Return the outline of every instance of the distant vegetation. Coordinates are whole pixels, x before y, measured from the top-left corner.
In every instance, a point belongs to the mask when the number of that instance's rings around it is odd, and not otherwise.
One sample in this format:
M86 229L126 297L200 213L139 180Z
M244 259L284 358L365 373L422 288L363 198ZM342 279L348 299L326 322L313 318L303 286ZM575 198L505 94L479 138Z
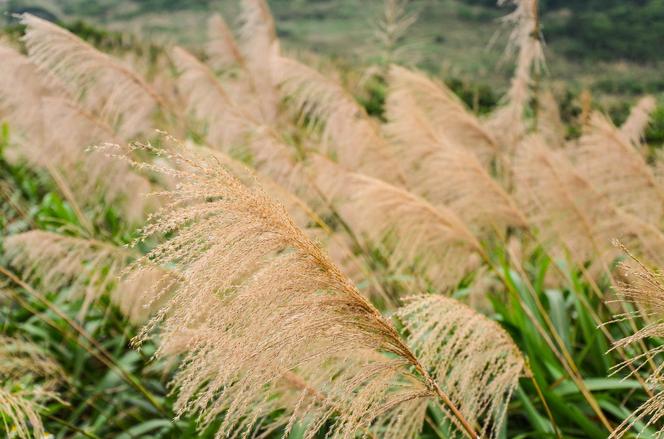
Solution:
M664 1L660 0L539 0L547 40L563 48L566 55L578 58L593 58L606 60L627 59L640 62L648 62L664 59L661 43L664 39ZM466 2L492 8L496 8L496 0L463 0Z
M664 52L661 48L661 43L664 39L664 0L541 0L539 4L547 40L563 50L566 55L578 58L590 57L605 60L627 59L632 61L645 62L664 59ZM62 0L57 2L22 0L8 0L9 10L19 12L40 12L48 17L60 14L95 19L121 18L162 11L203 10L212 10L226 4L226 0ZM330 15L340 13L334 8L346 2L338 0L271 0L270 3L278 16L280 11L294 5L300 14L305 14L310 18L325 19ZM483 6L484 10L462 10L461 15L477 21L490 21L496 18L497 0L458 0L462 4ZM436 6L436 0L425 2L416 0L411 3Z

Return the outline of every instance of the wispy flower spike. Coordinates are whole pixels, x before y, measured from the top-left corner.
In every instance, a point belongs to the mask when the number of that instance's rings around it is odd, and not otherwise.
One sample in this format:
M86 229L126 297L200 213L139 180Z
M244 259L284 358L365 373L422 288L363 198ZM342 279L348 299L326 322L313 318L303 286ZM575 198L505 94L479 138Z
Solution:
M395 329L359 292L318 247L304 235L281 207L275 204L257 187L248 188L215 162L177 150L168 157L178 163L179 188L171 193L172 202L144 231L144 237L171 233L172 237L136 263L137 273L154 264L177 267L179 281L176 292L142 333L141 339L157 328L162 343L156 355L162 356L172 352L182 354L183 361L172 383L179 391L176 406L177 413L199 413L202 429L223 412L224 417L217 436L247 437L264 417L280 407L279 400L270 396L280 388L284 375L314 370L325 385L320 391L326 398L317 409L307 410L309 423L306 437L312 437L326 420L334 418L330 436L347 437L372 426L378 419L404 402L419 398L439 400L463 429L470 432L474 429L403 341ZM343 412L336 411L340 404L349 404ZM293 410L288 416L301 416L300 410Z
M617 246L625 252L630 259L622 264L625 281L617 285L619 298L637 307L640 315L645 317L645 326L634 333L616 342L613 348L625 348L637 343L642 343L651 338L664 336L664 281L662 275L648 268L626 249L623 244L616 242ZM638 408L617 427L612 434L610 438L620 438L625 437L636 423L644 422L648 425L657 425L664 416L664 391L658 390L664 380L664 368L660 365L648 376L647 381L657 392ZM649 351L629 359L625 362L616 366L615 371L619 371L631 364L633 369L638 371L648 358L657 358L663 353L662 348L656 346ZM664 430L660 429L655 436L659 437L664 434Z

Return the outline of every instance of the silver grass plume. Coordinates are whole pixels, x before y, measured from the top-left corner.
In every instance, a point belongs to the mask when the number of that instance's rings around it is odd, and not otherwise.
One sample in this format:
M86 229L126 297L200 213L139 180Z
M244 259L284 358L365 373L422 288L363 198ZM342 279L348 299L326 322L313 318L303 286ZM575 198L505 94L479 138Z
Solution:
M289 215L301 229L306 230L310 227L326 229L327 225L323 221L316 212L321 207L315 206L317 209L309 206L309 202L298 197L295 190L290 190L283 186L266 174L258 172L254 169L250 168L244 163L222 152L209 148L190 145L186 147L192 148L213 160L217 160L222 165L236 178L249 187L259 185L269 196L285 207Z
M537 229L541 242L555 254L562 256L559 252L567 250L576 263L581 264L596 257L611 260L616 254L610 243L622 225L610 206L598 199L592 187L578 175L572 165L561 152L549 149L540 138L531 136L524 141L516 155L513 168L517 199L529 220ZM563 248L556 247L562 244Z
M307 116L314 128L322 127L322 152L349 169L399 184L404 184L399 162L381 135L378 123L369 117L366 112L344 88L340 83L293 59L278 56L273 63L283 96L292 98L291 104L301 115Z
M388 123L386 133L403 165L409 190L426 199L434 205L451 209L476 231L498 231L509 225L524 226L526 221L509 194L491 177L486 167L492 156L492 150L469 149L468 145L478 139L470 136L460 137L454 135L455 129L442 130L438 119L427 115L445 113L436 109L444 105L435 104L433 96L444 96L443 90L424 76L394 66L392 78L393 82L387 105ZM468 113L467 118L461 117L456 132L462 132L461 128L473 126L474 117ZM455 125L449 117L446 126ZM425 99L429 104L417 104ZM478 134L482 132L478 124ZM481 164L480 157L486 161Z
M172 51L172 56L180 74L177 83L190 111L198 118L205 122L206 130L206 136L208 143L226 152L230 152L244 141L241 136L259 122L248 122L257 116L247 112L246 108L253 105L245 105L241 108L229 94L212 70L185 50L176 46ZM254 104L253 100L247 104Z
M325 206L319 206L318 197L310 193L304 193L312 199L307 201L299 197L294 190L289 190L268 176L249 168L243 163L219 151L205 148L197 147L197 150L217 160L236 178L248 187L259 185L268 196L283 206L299 228L306 232L308 237L322 245L334 263L343 269L344 274L353 280L364 280L366 275L366 269L353 252L353 244L347 235L341 232L331 230L325 222L317 212L329 213ZM378 294L385 294L379 290ZM314 204L310 207L313 200Z
M615 342L613 349L628 348L633 345L640 344L652 338L661 338L664 334L664 282L662 274L647 267L629 252L625 246L620 243L615 243L627 254L630 259L622 264L624 281L617 285L618 298L637 308L635 315L643 317L644 326L632 334ZM655 426L664 418L664 391L662 387L664 380L664 364L659 363L652 373L647 377L647 383L651 386L654 395L646 401L619 425L611 434L610 438L621 438L627 435L635 424L644 423L646 427ZM664 352L664 347L652 347L648 352L637 355L615 366L613 370L614 375L630 366L637 374L648 358L659 358ZM663 437L664 429L660 428L656 433L654 437ZM623 314L615 317L618 321L629 317Z
M158 302L157 298L143 294L146 286L168 276L168 272L154 267L131 280L117 280L120 274L138 256L135 252L109 243L90 239L68 236L46 231L33 230L19 234L8 236L3 243L5 255L8 264L21 270L23 279L50 291L67 290L70 299L84 298L83 305L79 314L79 319L83 317L93 302L104 294L109 294L112 300L129 319L135 323L143 323L153 309L152 302Z
M505 97L505 104L495 112L487 122L487 127L499 141L502 148L509 152L514 148L519 141L527 132L527 127L524 121L524 113L532 96L531 89L533 85L533 74L539 74L544 65L544 56L539 21L537 0L498 0L499 5L508 4L513 4L516 8L513 12L504 18L505 22L514 27L509 39L508 48L508 53L517 52L516 67L511 82L510 87Z
M11 424L4 422L0 425L0 432L10 425L11 431L5 431L8 437L17 437L23 439L33 438L38 439L45 437L45 432L39 413L43 403L50 399L57 399L56 391L58 384L66 380L64 373L58 364L41 350L38 346L19 338L0 335L0 413L7 417Z
M462 412L469 414L472 423L481 426L478 432L481 437L498 437L503 423L508 404L525 366L523 356L509 335L500 325L465 305L453 299L434 295L407 298L405 306L397 311L397 315L408 332L407 343L422 362L432 371L437 380L459 406ZM477 392L476 388L482 388L482 392ZM408 422L407 418L400 422Z
M250 39L245 38L245 46L239 44L221 15L215 13L208 22L208 40L206 46L207 62L217 75L222 75L224 88L237 107L243 108L244 112L256 119L262 124L271 124L277 121L277 94L268 69L270 57L278 51L278 44L269 24L271 17L267 16L268 23L262 25L268 36L263 33L258 34L256 29L244 30L252 35ZM252 38L271 41L272 49L267 53L256 52L253 56L250 48ZM245 27L249 26L249 22L257 21L261 24L262 8L256 8L254 13L259 15L243 23ZM260 79L254 78L256 74L263 75ZM245 4L245 14L249 13ZM244 55L243 49L247 53L248 57Z
M41 98L51 92L43 83L42 77L34 65L24 56L12 47L0 42L0 58L2 62L0 66L0 113L14 126L24 130L31 130L41 134L42 129Z
M593 260L604 270L618 254L611 241L618 238L652 262L662 261L664 236L658 228L613 204L610 198L604 195L575 168L563 151L548 149L540 138L532 135L521 144L514 163L514 174L517 200L531 223L538 229L540 242L558 256L565 251L579 265Z
M183 358L172 384L179 391L175 406L177 414L196 413L202 430L223 413L217 437L249 437L259 430L265 417L281 406L273 394L283 389L284 380L302 372L306 377L313 371L323 385L313 402L308 385L300 390L299 404L284 415L290 417L285 435L296 419L306 419L306 438L312 438L327 420L331 420L329 437L352 437L375 426L386 427L392 414L403 413L402 406L440 400L457 423L474 437L476 433L447 395L402 340L394 328L359 292L319 248L290 219L283 208L273 202L257 187L247 187L226 171L218 162L197 156L192 150L170 152L170 160L180 162L179 167L162 169L179 179L180 185L171 194L173 200L143 231L143 237L172 235L134 265L137 273L154 264L175 267L179 278L176 292L142 333L137 343L157 330L161 344L156 356L178 353ZM400 430L386 428L384 437L411 437L415 429Z
M258 174L298 197L302 197L308 202L314 202L318 199L317 195L312 193L309 182L303 172L303 168L296 155L296 149L282 139L279 133L269 126L263 125L247 116L243 116L243 122L246 126L245 138L243 146L250 156L248 160L252 169ZM237 170L239 166L238 159L210 145L199 149L200 153L204 155L210 154L227 166L229 158L234 162L231 167ZM159 131L157 133L165 149L176 149L184 147L179 140L167 133ZM150 145L141 145L137 142L137 149L146 148L162 158L161 152ZM239 115L243 114L240 109L235 109Z
M207 139L211 146L233 156L249 154L254 168L290 190L304 187L300 177L294 148L284 143L281 137L271 125L263 120L261 115L255 113L254 97L261 98L247 93L240 96L232 96L210 68L183 49L176 47L173 51L173 57L181 75L178 81L178 85L185 95L185 99L193 113L204 120L208 124Z
M310 166L318 187L330 200L353 231L378 247L383 243L388 246L392 268L396 270L413 269L424 274L438 287L445 288L454 286L465 273L465 263L472 254L482 252L481 245L465 223L450 209L444 206L435 206L415 194L381 180L347 170L322 157L312 157Z
M21 21L26 27L24 40L31 61L46 72L60 79L88 111L95 111L126 139L151 127L151 119L155 110L160 107L164 111L168 111L169 107L166 103L145 80L128 66L106 54L101 52L68 31L47 21L29 14L24 14Z
M664 187L660 176L656 174L656 169L647 163L643 156L608 118L598 113L593 113L585 132L577 144L569 149L569 155L583 176L591 182L597 190L619 207L643 220L659 226L664 214Z
M273 76L274 74L270 60L277 56L280 50L276 32L275 24L266 0L242 0L242 9L240 17L239 41L245 63L245 68L250 75L250 80L256 95L260 98L258 103L260 106L263 122L272 123L277 119L278 94L275 88L276 82Z
M374 43L378 48L380 57L380 64L388 69L392 63L412 61L406 58L412 57L413 51L408 49L404 42L407 32L417 20L417 13L411 13L407 11L408 0L384 0L380 17L374 23L373 37Z
M240 48L232 32L223 17L219 14L213 14L208 21L208 39L205 50L207 56L210 64L215 70L223 70L235 66L235 65L244 67L246 64Z
M479 119L469 111L454 93L443 84L428 78L425 74L396 66L392 66L388 77L389 89L386 105L386 111L388 120L387 131L388 135L393 135L406 146L411 144L413 148L420 148L421 136L447 139L463 148L476 154L483 164L488 165L499 150L496 140L482 125Z
M528 222L512 197L487 171L472 152L464 150L454 145L447 145L436 150L426 159L422 161L419 168L410 181L410 190L426 199L435 206L447 208L456 213L478 237L495 234L502 236L508 227L526 227Z
M95 142L118 139L110 126L69 98L63 86L53 84L53 79L39 70L30 60L9 47L0 46L0 53L4 61L0 69L3 78L11 78L11 82L0 82L0 108L3 104L9 109L6 113L9 120L16 129L19 148L17 153L32 164L47 170L52 174L66 175L67 190L71 191L79 204L93 206L101 198L107 203L116 203L121 206L126 218L132 222L141 220L147 207L144 195L151 189L148 181L123 164L109 160L100 154L86 151L87 147Z
M35 143L25 146L22 150L30 162L47 169L53 167L67 177L66 181L79 203L88 206L96 206L100 199L109 204L114 204L120 207L125 219L134 224L143 220L148 212L155 207L154 200L148 200L147 195L152 189L150 181L125 164L109 159L99 152L89 148L94 143L118 139L108 125L83 109L76 103L67 98L47 97L42 100L42 110L45 123L45 136L43 143Z
M643 96L632 109L629 116L620 128L621 133L636 147L640 147L647 127L650 121L650 117L652 113L656 108L657 104L656 99L652 96Z

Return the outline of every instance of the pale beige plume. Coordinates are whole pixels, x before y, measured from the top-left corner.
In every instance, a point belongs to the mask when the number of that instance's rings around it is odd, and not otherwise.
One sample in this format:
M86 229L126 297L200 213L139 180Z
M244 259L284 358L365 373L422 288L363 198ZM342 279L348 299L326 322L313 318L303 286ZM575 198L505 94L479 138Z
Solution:
M206 45L206 53L209 59L210 65L217 70L222 70L236 65L244 67L246 62L232 32L221 14L215 13L210 18L208 22L208 39Z
M317 186L329 199L352 230L375 246L387 246L392 267L396 270L413 270L424 274L439 288L453 287L465 273L465 262L471 253L482 252L481 245L467 226L452 210L443 206L434 206L417 195L378 179L349 171L322 157L312 158L310 166Z
M645 131L648 126L652 112L656 109L657 103L656 99L652 96L643 96L632 109L629 116L619 129L625 137L635 146L640 147L645 134Z
M269 68L271 56L278 52L278 45L269 13L265 5L261 6L255 2L254 6L247 4L243 8L245 19L244 26L240 29L241 45L237 41L221 15L215 14L210 18L208 28L208 41L206 46L207 62L214 70L214 72L222 76L224 88L237 107L241 107L245 113L256 119L261 123L272 124L277 121L277 97ZM264 45L272 46L267 52ZM261 75L258 79L254 75Z
M245 61L245 68L249 73L254 91L259 98L259 103L264 123L274 123L278 113L278 96L275 86L274 74L271 60L278 55L280 50L276 32L275 24L266 0L242 0L242 9L240 17L239 42Z
M648 164L640 152L632 145L627 137L605 116L595 112L591 117L585 132L577 144L569 149L569 155L579 170L594 186L601 193L613 201L618 207L643 220L659 226L664 214L664 186L660 177L656 174L655 169Z
M389 89L386 105L386 112L388 120L387 133L395 136L404 144L404 148L411 144L414 149L421 148L422 136L447 139L461 147L476 154L483 164L488 165L499 150L495 139L482 125L479 119L471 113L453 92L443 84L432 80L422 73L396 66L392 66L388 77Z
M23 439L40 439L45 437L45 431L39 413L46 401L58 398L55 391L60 383L66 380L64 372L59 365L36 345L19 338L0 335L0 412L3 416L3 421L0 425L0 433L4 430L8 437L17 437ZM4 427L8 427L10 431L6 431Z
M236 178L249 187L258 185L272 198L284 206L290 216L300 228L308 232L312 229L320 229L327 234L331 233L326 223L316 212L324 208L314 199L315 195L310 192L304 192L310 198L306 201L298 196L297 192L303 192L303 188L295 187L295 184L289 189L281 185L267 174L248 167L246 164L220 151L204 147L196 146L195 150L212 159L217 160ZM310 206L311 201L316 204Z
M5 114L16 134L15 139L19 147L16 153L38 167L67 176L66 182L79 204L93 206L101 198L107 203L115 203L122 208L126 218L132 223L141 219L147 206L144 194L151 190L148 181L136 174L128 167L86 149L95 142L120 140L110 126L69 98L62 84L54 84L53 78L41 71L28 59L11 48L0 45L0 55L4 61L0 67L3 80L0 80L0 106L7 109ZM6 78L12 80L2 82Z
M624 228L611 205L598 195L592 186L580 176L562 152L549 149L539 137L530 136L520 146L514 162L514 183L516 187L516 196L529 220L537 229L541 242L557 255L562 256L560 252L566 250L576 263L582 264L597 257L609 262L616 254L611 242Z
M158 279L165 278L170 273L153 267L151 272L130 281L124 280L119 283L118 278L123 271L138 255L133 251L106 242L63 235L45 231L35 230L7 237L4 241L4 252L9 264L20 271L25 280L49 291L66 291L70 299L84 298L79 317L83 317L93 302L104 294L109 294L113 302L135 323L141 323L154 309L152 302L158 303L158 297L144 295L146 287Z
M439 125L435 119L426 115L421 106L417 104L412 91L420 87L411 85L419 80L426 87L437 88L428 79L400 68L393 68L399 78L398 83L404 82L408 86L393 88L388 99L387 110L389 122L386 128L386 132L402 164L409 189L437 206L451 209L476 231L498 231L509 225L524 226L526 221L509 194L495 181L486 168L492 157L491 149L483 151L466 148L453 137L449 137L450 131L434 128ZM422 88L421 93L430 97L436 94L433 90L426 94ZM480 157L484 157L485 162L481 164ZM473 139L457 139L468 142Z
M641 344L653 338L659 339L664 336L664 280L661 273L647 267L630 253L622 244L618 243L631 259L623 263L623 274L625 281L617 285L619 299L624 301L635 307L638 311L632 317L644 317L644 326L633 334L619 340L615 343L613 349L629 349L632 345ZM664 416L664 391L660 389L664 378L664 364L660 363L648 377L646 382L652 387L654 395L647 400L628 417L614 430L610 437L615 438L625 437L636 423L643 423L649 426L656 426ZM656 346L650 349L647 353L636 355L613 368L613 373L617 373L627 368L639 371L649 358L659 358L664 352L664 348ZM619 322L629 317L623 314L616 317ZM654 437L660 437L664 434L664 430L660 429Z
M393 154L389 146L381 136L378 123L370 118L366 112L340 84L308 66L290 58L279 57L274 60L275 74L279 81L283 96L291 98L291 105L312 123L315 128L322 127L322 144L324 153L349 169L399 184L404 184L398 159Z
M509 39L508 53L517 52L516 66L509 89L504 99L506 103L492 114L491 118L487 121L487 127L498 140L502 148L507 151L513 151L519 141L526 135L528 128L525 122L525 111L532 96L531 89L533 85L533 74L540 74L544 64L544 56L539 21L537 0L499 0L499 4L512 4L516 7L514 11L504 18L505 22L514 27Z
M128 138L151 127L152 114L159 106L164 111L168 111L168 106L146 81L128 66L106 54L99 51L70 32L47 21L29 14L24 14L21 21L27 27L23 39L28 50L30 60L42 69L52 75L59 78L88 110L96 112L124 137Z
M523 150L516 155L514 170L517 198L529 220L538 229L540 242L549 248L554 255L561 256L561 251L567 253L578 265L593 261L605 270L619 253L611 243L615 238L627 243L630 247L649 260L658 263L663 260L664 244L664 235L658 228L614 204L611 199L600 191L575 168L563 151L555 151L548 148L539 137L531 136L519 147Z
M528 222L512 197L488 172L473 153L453 145L440 147L420 163L420 166L409 181L410 190L424 198L437 207L448 208L454 212L479 236L496 234L502 236L508 227L526 227Z
M26 144L22 151L31 162L47 169L55 168L61 175L66 176L66 181L80 204L98 208L100 199L107 204L113 204L119 207L125 219L132 225L144 220L147 212L155 208L155 201L147 199L147 194L153 189L149 180L126 165L111 159L89 147L97 142L119 140L108 125L94 115L87 112L76 103L67 98L47 97L42 100L42 109L45 125L43 143Z
M414 51L410 50L404 42L405 37L408 31L417 20L417 14L408 11L408 0L384 0L380 17L375 21L373 35L374 44L378 47L379 51L381 65L388 69L391 64L398 62L405 62L412 61Z
M241 109L229 94L211 69L185 50L176 46L172 51L172 56L180 74L177 84L188 106L188 110L205 123L205 133L208 143L224 151L231 153L242 145L243 140L242 135L246 133L250 127L255 126L258 122L251 120L257 116L246 112L244 105Z
M474 436L473 427L414 355L391 324L369 303L319 248L290 219L283 208L273 202L257 187L248 188L226 171L219 163L182 151L174 151L169 156L180 165L163 171L178 177L180 184L172 194L172 203L144 229L144 237L171 235L136 264L137 273L154 264L176 267L180 280L174 295L145 329L138 342L157 329L161 343L157 357L173 351L181 355L182 361L172 383L177 392L175 407L177 414L198 414L201 431L224 413L216 437L250 437L260 431L262 421L279 406L278 394L283 388L284 377L314 370L324 387L315 390L324 398L312 398L309 386L300 386L299 404L283 413L289 419L285 435L296 420L304 420L305 438L311 438L327 423L330 437L352 437L376 426L385 427L391 414L403 413L401 404L442 403L444 410ZM381 437L409 438L416 429L385 429Z
M504 422L508 403L519 382L519 378L525 367L525 361L519 349L509 335L500 325L465 305L451 298L432 295L407 298L405 307L398 310L397 315L408 332L407 344L434 375L440 384L474 425L480 426L478 432L481 437L494 438L499 436ZM390 421L396 424L400 422L411 422L407 419Z
M35 65L17 50L0 41L0 58L2 62L0 66L0 112L4 119L12 123L12 127L25 131L31 131L38 136L43 132L43 121L41 111L41 99L52 91L44 85L42 78Z

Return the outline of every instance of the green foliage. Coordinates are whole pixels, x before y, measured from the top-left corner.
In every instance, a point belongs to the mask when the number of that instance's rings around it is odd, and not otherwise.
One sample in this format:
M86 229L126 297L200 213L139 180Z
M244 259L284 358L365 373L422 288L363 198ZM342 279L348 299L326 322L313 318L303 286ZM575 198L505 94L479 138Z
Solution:
M487 85L475 83L456 78L450 78L444 82L464 103L471 110L480 115L487 114L493 110L498 104L499 99L492 88ZM368 114L379 119L384 120L384 110L387 91L387 85L385 80L382 76L374 75L366 82L361 94L357 98L359 103L364 107Z
M608 60L625 59L646 62L664 59L664 54L659 46L664 37L664 0L634 0L630 1L620 0L540 0L539 5L543 20L543 29L547 42L554 44L564 42L565 53L569 56L581 59L591 58ZM465 2L491 8L496 8L496 0L465 0Z
M384 119L385 102L387 91L387 85L383 77L379 76L372 76L367 82L364 88L364 94L358 96L358 101L365 109L369 115L380 119Z
M638 95L664 92L664 79L660 78L652 78L652 79L633 77L607 77L600 79L593 84L593 91L603 94Z
M467 107L479 114L486 114L493 110L498 103L499 98L496 94L493 88L485 84L480 84L456 78L450 78L445 81L446 85L465 103Z
M65 26L68 30L85 40L100 48L107 50L118 47L122 47L128 39L122 33L103 30L81 20L77 20L72 23Z
M659 104L651 116L651 121L649 126L646 131L645 137L645 141L650 145L660 145L664 144L664 104L663 105L660 100Z

